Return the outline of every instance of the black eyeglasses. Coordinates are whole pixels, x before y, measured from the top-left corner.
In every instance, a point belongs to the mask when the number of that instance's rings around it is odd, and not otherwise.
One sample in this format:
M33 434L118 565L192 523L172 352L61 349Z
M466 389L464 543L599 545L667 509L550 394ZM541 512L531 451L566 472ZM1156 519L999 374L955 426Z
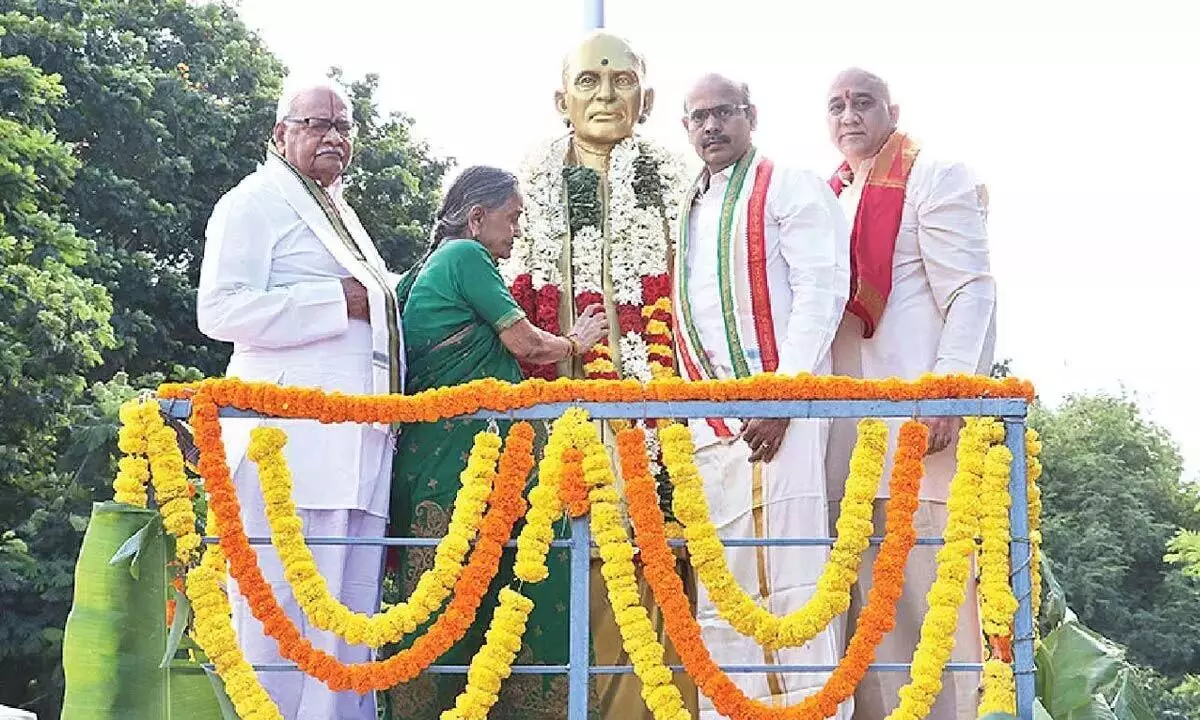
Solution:
M692 110L687 116L687 120L693 125L702 125L710 116L720 122L724 122L730 119L737 113L746 111L751 106L744 104L735 105L729 104L724 104L709 108L701 108Z
M309 129L321 135L327 134L330 129L336 129L342 137L352 137L356 130L356 125L348 120L333 120L328 118L312 117L299 118L289 117L285 117L283 121L294 123L303 124Z

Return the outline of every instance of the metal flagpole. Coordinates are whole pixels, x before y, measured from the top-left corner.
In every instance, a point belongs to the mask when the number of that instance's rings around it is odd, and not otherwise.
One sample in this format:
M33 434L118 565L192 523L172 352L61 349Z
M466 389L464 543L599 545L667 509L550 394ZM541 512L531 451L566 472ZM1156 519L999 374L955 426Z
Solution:
M584 0L585 22L585 29L590 31L604 28L604 0Z

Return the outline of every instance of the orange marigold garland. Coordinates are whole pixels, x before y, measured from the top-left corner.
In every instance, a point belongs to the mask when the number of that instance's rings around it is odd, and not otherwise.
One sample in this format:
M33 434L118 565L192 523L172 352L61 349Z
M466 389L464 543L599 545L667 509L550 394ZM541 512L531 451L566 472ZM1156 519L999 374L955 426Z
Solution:
M964 375L927 375L916 381L858 379L838 376L788 375L767 374L732 380L688 382L677 377L656 379L644 385L635 380L612 381L561 379L552 381L530 380L515 384L493 379L483 379L451 387L436 388L409 395L347 396L315 389L284 387L267 383L248 383L235 378L208 379L192 385L163 385L159 392L163 398L187 398L202 392L217 403L281 418L312 418L324 422L429 422L482 410L507 411L542 403L679 401L686 400L824 400L845 399L902 401L941 398L975 399L984 398L1033 398L1033 385L1015 378L994 379Z
M526 505L521 495L532 466L532 428L527 422L512 425L500 462L500 470L476 546L456 585L451 602L425 634L417 639L413 646L385 660L347 666L330 655L313 647L300 633L291 619L284 613L257 564L257 558L243 531L236 494L227 467L215 400L203 392L193 399L193 424L201 451L200 468L210 495L210 505L222 529L221 546L229 562L230 571L266 633L277 640L281 656L296 663L300 669L337 692L352 689L359 693L385 689L414 678L465 635L499 566L502 549Z
M560 491L568 516L572 518L579 518L586 514L589 509L588 493L582 468L583 454L578 448L571 447L564 452L562 463L562 473L560 483Z
M903 587L903 569L917 536L911 520L915 513L928 431L921 423L909 422L903 428L890 485L892 495L887 506L887 535L873 570L874 585L848 651L824 688L796 705L778 708L749 699L713 661L692 612L663 530L663 520L644 453L639 453L637 436L618 439L630 511L646 577L663 612L666 629L688 672L719 712L731 718L758 720L820 720L835 714L839 705L851 696L874 657L875 647L894 625L895 606Z

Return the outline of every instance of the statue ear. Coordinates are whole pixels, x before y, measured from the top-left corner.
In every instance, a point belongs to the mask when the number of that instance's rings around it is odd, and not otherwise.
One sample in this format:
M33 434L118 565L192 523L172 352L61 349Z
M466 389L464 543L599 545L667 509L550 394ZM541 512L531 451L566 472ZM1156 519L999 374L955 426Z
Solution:
M555 105L557 111L568 125L570 124L567 107L566 98L566 93L562 90L557 90L554 95Z
M651 88L644 90L643 97L641 115L641 119L643 120L649 116L653 109L655 97L655 91Z

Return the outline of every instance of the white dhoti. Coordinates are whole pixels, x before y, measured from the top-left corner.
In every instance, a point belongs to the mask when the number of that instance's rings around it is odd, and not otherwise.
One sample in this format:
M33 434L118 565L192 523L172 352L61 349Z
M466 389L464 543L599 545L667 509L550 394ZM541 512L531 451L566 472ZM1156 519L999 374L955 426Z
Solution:
M333 692L321 681L298 670L270 670L257 673L260 680L286 720L375 720L377 716L375 692L361 695L353 691ZM321 545L311 547L317 569L334 595L351 610L372 615L379 610L384 553L383 546ZM259 565L279 604L313 646L348 664L373 660L373 652L365 645L351 646L332 633L311 626L296 601L274 547L256 544ZM306 536L383 537L388 518L361 510L298 509ZM231 581L230 591L233 625L243 651L251 664L276 664L290 662L281 658L276 640L264 634L262 625L253 615L246 600ZM270 537L270 529L266 517L255 464L247 461L241 464L235 477L247 537ZM375 482L387 484L390 479L390 465L384 463Z
M828 420L793 420L776 457L771 463L750 465L750 448L741 440L714 444L697 450L696 463L704 482L713 522L721 538L824 537L829 536L824 473L824 454L828 433ZM829 556L829 547L727 547L725 552L730 569L738 583L761 606L779 616L797 610L815 593L819 576ZM718 665L837 665L841 655L838 642L844 617L835 618L834 623L802 647L767 652L755 639L742 636L719 616L702 583L697 583L697 616L705 643ZM729 673L729 677L751 698L768 705L792 705L819 691L830 677L830 672L780 673ZM701 719L721 718L707 698L700 696ZM839 709L838 720L851 717L852 699Z

